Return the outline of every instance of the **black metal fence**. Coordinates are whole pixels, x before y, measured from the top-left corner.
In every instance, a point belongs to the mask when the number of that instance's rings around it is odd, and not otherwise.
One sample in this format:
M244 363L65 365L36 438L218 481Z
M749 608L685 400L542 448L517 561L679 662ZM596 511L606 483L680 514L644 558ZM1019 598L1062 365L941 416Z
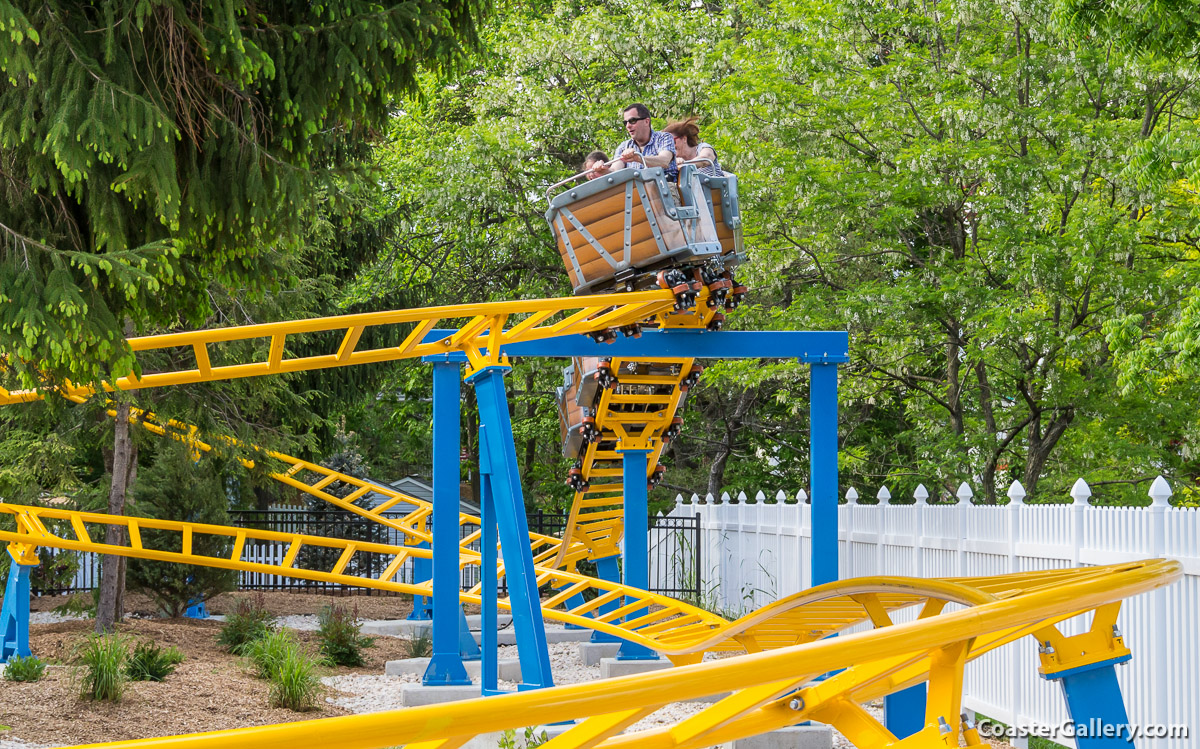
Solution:
M699 514L691 517L653 517L649 519L650 591L676 597L699 597L701 586L701 554ZM397 545L404 544L404 533L371 520L336 511L303 512L289 511L239 511L230 513L230 524L236 527L285 533L353 539L364 542ZM311 581L259 572L243 571L238 584L241 590L303 591L327 593L362 591L374 595L395 595L387 591L320 581ZM63 587L38 587L36 576L30 581L33 595L53 595L90 591L99 585L99 556L89 553L77 555L78 568L72 581ZM550 536L561 536L567 525L568 515L538 511L527 515L529 531ZM242 559L278 565L287 549L287 543L247 541ZM362 555L347 572L378 577L384 570L389 559L381 555ZM461 584L465 590L479 583L478 566L464 566ZM416 571L410 559L394 578L404 582L412 582ZM299 560L300 566L332 567L336 560L335 552L330 559ZM41 550L45 562L60 554L75 554L47 548ZM463 539L478 531L478 526L462 525L460 529ZM399 519L404 515L385 513L384 517ZM580 571L586 574L592 571L585 562ZM470 545L478 552L480 544L476 541Z

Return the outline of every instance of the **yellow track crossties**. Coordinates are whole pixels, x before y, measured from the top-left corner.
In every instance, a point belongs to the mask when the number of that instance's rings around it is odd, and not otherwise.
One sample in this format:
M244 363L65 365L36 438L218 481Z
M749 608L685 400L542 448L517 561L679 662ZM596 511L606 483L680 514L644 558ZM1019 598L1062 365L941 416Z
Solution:
M688 313L676 315L674 294L664 289L631 293L443 306L271 323L131 338L128 342L135 355L148 352L167 352L184 365L122 377L104 388L126 390L213 381L398 360L459 351L465 352L473 369L500 361L499 346L569 334L595 334L656 320L661 326L676 327L672 317L692 318ZM399 345L359 351L359 339L370 328L393 330L404 337ZM288 356L289 339L328 343L328 353L305 356ZM0 405L39 400L45 391L33 389L0 390ZM76 400L93 396L95 388L68 383L53 389ZM458 325L453 334L434 341L423 340L440 323ZM700 300L708 299L705 289Z

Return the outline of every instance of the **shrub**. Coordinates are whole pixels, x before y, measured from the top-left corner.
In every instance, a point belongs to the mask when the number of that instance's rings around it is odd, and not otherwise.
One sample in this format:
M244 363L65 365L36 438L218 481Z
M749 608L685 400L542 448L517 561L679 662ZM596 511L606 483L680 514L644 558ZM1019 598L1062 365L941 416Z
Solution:
M53 608L53 613L67 616L85 616L89 618L94 618L96 609L94 597L88 594L79 594L71 596L63 603Z
M218 643L232 653L242 655L249 644L272 633L274 629L274 615L265 608L263 597L259 594L250 599L244 598L238 600L234 611L227 616L226 622L218 637Z
M361 624L358 619L356 610L352 612L343 605L333 605L322 608L318 615L320 646L320 651L333 665L354 667L364 665L363 649L374 645L375 639L361 634Z
M171 647L164 649L151 641L142 641L129 656L125 666L125 674L130 681L150 681L161 682L170 674L174 672L176 666L184 661L184 656L177 648Z
M13 656L8 659L4 674L5 680L17 682L35 682L41 679L46 669L46 663L35 656L24 657Z
M299 712L315 708L322 689L318 674L318 663L293 643L293 647L287 649L278 663L270 679L271 683L270 697L272 706L285 708Z
M530 749L541 746L549 741L548 733L544 730L539 734L536 734L533 727L524 727L524 741L519 743L518 738L514 729L505 729L498 744L498 749Z
M115 634L101 635L92 634L82 648L79 658L85 668L82 684L82 698L117 702L122 698L125 681L124 666L128 651L128 646L125 639Z

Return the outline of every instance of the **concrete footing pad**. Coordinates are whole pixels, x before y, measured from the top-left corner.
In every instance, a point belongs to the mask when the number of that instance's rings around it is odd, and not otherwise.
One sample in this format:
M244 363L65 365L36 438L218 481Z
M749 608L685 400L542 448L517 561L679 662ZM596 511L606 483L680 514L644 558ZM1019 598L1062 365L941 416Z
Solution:
M579 655L580 659L585 666L598 666L603 658L615 658L620 648L621 643L600 643L586 642L579 645Z
M384 671L386 675L414 675L419 677L424 675L429 665L430 658L411 658L390 661L386 662ZM505 681L519 682L521 678L521 671L519 658L506 658L498 660L498 678ZM473 680L479 680L481 675L482 661L464 661L463 664L468 675Z
M831 749L833 745L832 730L828 725L813 724L805 726L792 726L756 736L733 741L721 745L722 749Z
M601 678L611 678L660 670L672 667L672 663L664 658L653 660L619 660L615 658L604 658L600 660Z
M481 687L477 684L466 686L425 686L418 684L406 684L402 686L401 697L401 704L406 707L415 707L477 698L481 696Z

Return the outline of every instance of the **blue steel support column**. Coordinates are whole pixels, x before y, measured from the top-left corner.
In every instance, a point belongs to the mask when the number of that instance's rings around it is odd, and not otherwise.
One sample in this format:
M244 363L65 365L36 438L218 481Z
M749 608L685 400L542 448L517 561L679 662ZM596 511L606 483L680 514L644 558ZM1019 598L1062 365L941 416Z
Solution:
M601 579L609 582L620 583L621 579L620 560L618 555L612 555L594 560L597 571L597 576ZM594 643L613 643L622 641L615 636L599 630L594 630L590 640ZM621 599L617 599L599 607L597 616L609 613L622 605Z
M432 568L433 608L432 657L422 680L424 685L470 685L471 681L464 667L460 653L460 635L463 614L458 597L460 585L459 573L460 455L460 413L461 395L460 364L437 361L433 366L433 508L432 520L433 556Z
M924 729L927 698L927 683L921 683L885 696L884 701L884 726L899 739L908 737Z
M553 685L547 643L531 549L520 477L505 389L504 376L510 367L493 365L484 367L471 376L468 380L476 389L481 429L481 444L485 440L491 471L491 488L509 596L513 625L516 633L522 676L521 689L548 687Z
M10 567L8 580L4 592L3 606L0 610L0 663L6 662L12 656L29 657L31 653L29 644L30 588L29 575L34 565L20 565L10 553Z
M812 531L811 586L837 581L839 576L838 553L838 458L837 405L837 363L811 363L810 413L811 507Z
M1129 734L1129 719L1115 670L1115 664L1130 660L1129 654L1120 657L1044 676L1047 680L1059 680L1074 729L1074 738L1077 749L1127 749L1135 744Z
M424 596L414 596L413 603L413 608L406 620L412 621L429 621L433 619L432 598ZM431 579L433 566L431 559L419 558L412 558L413 583L421 583ZM416 548L431 549L430 543L423 542L416 545Z
M618 447L617 451L623 457L624 535L624 573L626 585L642 590L647 590L649 585L648 556L648 503L647 478L649 449L624 449ZM618 660L658 660L657 653L640 644L623 641L617 656ZM629 612L626 619L631 620L643 615L641 611Z
M484 435L484 427L479 428L479 445L481 513L481 565L480 576L481 598L481 694L485 696L504 693L498 688L498 623L497 590L498 584L497 547L498 541L495 508L491 485L491 470Z

